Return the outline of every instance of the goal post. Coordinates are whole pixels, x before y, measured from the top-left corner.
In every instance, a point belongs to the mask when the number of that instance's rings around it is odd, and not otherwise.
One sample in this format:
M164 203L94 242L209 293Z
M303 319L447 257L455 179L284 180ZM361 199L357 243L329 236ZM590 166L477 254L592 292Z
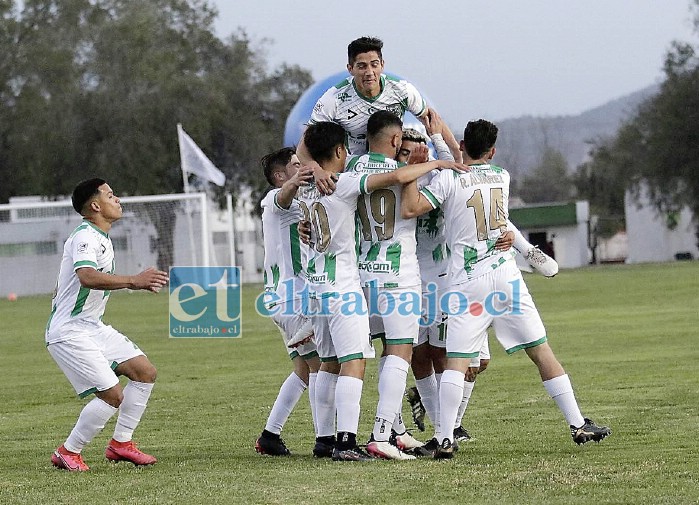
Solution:
M122 197L123 217L115 222L110 232L115 251L116 273L124 274L136 273L152 265L167 271L170 266L210 266L213 252L210 223L211 210L205 193L158 195ZM40 197L13 198L13 203L0 204L0 296L4 297L11 293L26 295L51 293L55 285L65 240L82 219L73 209L70 199L58 201L37 201ZM231 264L231 254L219 254L218 263Z

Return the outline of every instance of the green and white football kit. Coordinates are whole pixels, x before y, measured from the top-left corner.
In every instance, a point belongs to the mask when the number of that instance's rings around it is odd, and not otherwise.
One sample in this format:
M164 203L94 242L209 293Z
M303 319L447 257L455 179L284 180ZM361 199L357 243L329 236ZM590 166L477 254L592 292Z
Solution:
M326 91L316 103L310 117L309 124L313 124L324 121L334 122L342 126L346 133L346 146L350 155L361 155L367 153L368 149L366 134L368 118L375 112L379 110L387 110L395 114L402 119L407 110L417 117L423 114L427 108L426 102L414 86L405 80L399 80L382 74L380 80L381 91L379 95L370 99L365 97L357 91L353 76L349 77Z
M76 273L79 268L91 268L108 273L114 273L114 253L111 239L108 235L88 221L83 221L71 234L65 243L57 282L52 302L52 311L45 332L47 349L71 383L79 396L84 397L96 391L104 391L116 385L119 381L113 370L119 364L134 357L144 354L133 342L113 328L103 323L102 318L111 291L83 288Z

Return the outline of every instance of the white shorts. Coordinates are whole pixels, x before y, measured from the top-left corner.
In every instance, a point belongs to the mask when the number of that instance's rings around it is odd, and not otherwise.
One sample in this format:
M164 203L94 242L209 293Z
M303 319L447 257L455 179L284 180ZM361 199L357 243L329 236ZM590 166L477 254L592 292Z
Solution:
M357 291L357 310L340 310L347 307L347 302L337 298L311 299L309 304L311 317L317 349L321 361L337 361L341 363L356 359L375 358L375 352L371 339L369 328L369 321L366 303L362 291Z
M440 297L448 289L448 276L445 274L432 279L423 279L422 290L422 317L420 323L418 338L416 345L427 343L434 347L442 348L446 348L446 323L447 317L446 312L441 311L440 302Z
M286 347L287 343L298 333L307 333L310 329L311 321L309 317L303 314L293 314L285 313L286 304L280 306L279 310L271 318L280 330L286 349L292 360L297 356L304 358L310 358L318 355L316 345L313 340L294 348Z
M482 346L478 357L472 358L469 366L473 368L479 368L481 360L489 360L490 358L489 344L487 332L484 337Z
M474 358L479 357L487 336L487 328L492 324L497 338L508 354L513 353L520 349L536 346L546 342L546 331L520 272L514 261L509 261L496 269L472 280L452 287L448 305L448 322L447 357Z
M121 363L138 356L145 355L132 341L109 325L85 325L73 324L66 328L65 332L70 335L69 339L48 344L47 349L60 368L64 373L80 398L83 398L98 391L104 391L115 386L120 381L113 370Z
M369 319L372 338L381 337L385 343L390 345L407 344L416 345L418 339L421 308L421 293L417 287L395 288L376 288L364 287L363 289L370 311Z

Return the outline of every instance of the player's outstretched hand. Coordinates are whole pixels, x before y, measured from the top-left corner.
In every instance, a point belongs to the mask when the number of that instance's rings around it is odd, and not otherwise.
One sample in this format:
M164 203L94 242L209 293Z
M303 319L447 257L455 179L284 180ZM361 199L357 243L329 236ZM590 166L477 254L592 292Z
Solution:
M407 162L409 164L416 164L423 163L428 161L429 150L426 144L418 144L411 152Z
M453 161L443 160L438 160L438 169L451 169L456 171L460 173L465 173L470 171L471 167L462 163L458 163Z
M150 267L133 277L134 281L134 289L139 289L151 291L157 293L164 286L168 283L169 279L168 274L153 267Z
M324 170L316 163L313 166L313 173L316 186L323 195L330 195L335 191L336 185L335 183L338 179L337 174L332 174Z
M430 109L425 126L428 133L431 136L435 134L443 134L444 124L440 116L434 109Z
M314 172L313 167L309 166L301 166L294 175L289 179L297 188L299 187L308 185L314 178Z
M496 250L501 251L505 251L509 249L513 246L515 238L515 233L506 229L500 236L497 240L494 246Z

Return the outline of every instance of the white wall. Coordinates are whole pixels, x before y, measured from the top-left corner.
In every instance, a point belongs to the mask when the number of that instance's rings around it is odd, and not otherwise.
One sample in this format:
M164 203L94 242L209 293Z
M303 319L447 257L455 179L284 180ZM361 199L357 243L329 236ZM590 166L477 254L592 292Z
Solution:
M692 222L691 211L686 207L680 212L678 224L672 231L666 227L666 216L659 214L654 206L650 204L646 190L642 190L637 201L628 191L625 196L625 203L626 223L628 239L628 254L627 263L660 262L675 261L675 254L688 252L692 254L695 259L699 257L699 251L695 234L696 227Z

